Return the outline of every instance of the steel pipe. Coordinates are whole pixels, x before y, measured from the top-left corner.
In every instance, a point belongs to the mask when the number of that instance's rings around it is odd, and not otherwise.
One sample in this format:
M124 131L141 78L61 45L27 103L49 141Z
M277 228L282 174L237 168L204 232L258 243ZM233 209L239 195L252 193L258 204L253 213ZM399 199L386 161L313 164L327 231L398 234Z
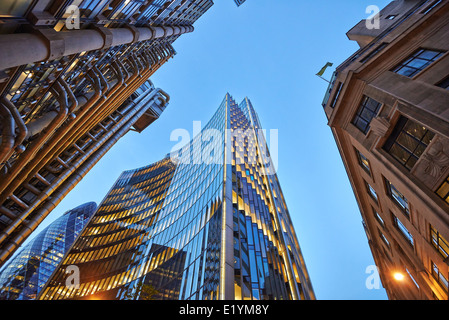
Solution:
M52 158L73 143L73 136L85 132L84 129L85 124L91 120L92 116L98 113L98 109L108 98L106 95L109 85L98 68L95 68L96 71L90 71L88 77L89 80L93 83L95 94L91 97L86 105L80 108L80 111L75 119L60 129L56 134L49 142L46 147L39 152L31 164L29 164L21 174L20 183L36 175L40 169L46 165ZM123 81L121 72L117 71L118 81L111 91L112 93L121 87ZM104 84L102 88L100 83ZM75 125L80 124L80 126Z
M129 109L129 113L116 124L113 129L94 144L86 154L81 157L54 182L41 193L33 204L31 205L6 228L0 233L0 243L4 241L33 211L40 204L51 195L51 201L42 208L32 221L11 240L8 245L0 254L0 266L29 235L49 213L62 199L87 173L100 159L129 129L147 110L151 106L151 102L155 99L159 90L155 89L144 99L137 105L133 103L134 107ZM57 195L52 194L59 188ZM99 153L95 154L99 149Z
M8 69L14 67L22 65L41 61L52 60L66 56L92 50L99 50L111 45L114 46L156 39L169 36L175 36L193 31L193 26L179 27L166 26L166 27L137 27L137 39L135 39L135 32L130 28L107 28L111 35L111 44L107 43L101 31L97 29L87 29L56 32L51 39L46 39L45 36L35 33L28 33L0 35L0 70ZM29 50L30 46L34 50Z
M22 144L23 140L24 141L27 134L27 128L22 118L21 117L19 112L13 103L5 97L3 97L0 101L10 112L14 119L17 126L19 132L16 138L14 148Z
M15 126L13 117L10 111L2 104L0 104L0 115L3 119L2 121L3 127L2 134L2 138L0 146L0 168L2 168L9 155L13 149L14 145L15 138L14 127Z
M108 105L109 105L105 113L102 112L101 117L96 117L96 120L101 120L109 116L111 112L117 108L117 105L121 105L126 98L135 90L146 81L151 74L155 71L154 68L146 68L143 74L145 75L141 78L136 78L136 73L132 76L129 82L131 85L125 88L122 86L120 81L118 81L117 85L112 89L116 89L120 87L125 89L120 91L127 91L125 92L121 92L116 95ZM41 202L42 202L44 197L43 198L39 197L30 207L27 211L29 215ZM16 227L20 225L21 221L19 221L12 225L8 226L8 230L13 231ZM163 61L165 61L171 57L171 55L159 60L157 65L151 67L157 67L161 65ZM81 164L80 159L84 159L89 154L87 153L80 157L74 164ZM85 134L86 130L76 130L77 136ZM64 181L66 178L64 173L63 175L57 178L57 181ZM55 183L54 180L49 187L50 188L54 187ZM49 193L47 189L44 194L48 195L54 191L54 190ZM99 123L95 121L93 121L91 126ZM138 119L137 117L133 123L125 130L128 131L130 126ZM35 172L37 177L37 172L41 166L38 166L39 168L36 167L37 171ZM118 123L122 123L123 119L119 119ZM99 142L103 141L104 137L99 141L93 145L95 145ZM120 68L118 68L118 74L120 74ZM109 136L109 132L107 132L105 136ZM2 237L0 241L4 241L4 237ZM93 108L89 110L97 109L98 108ZM28 177L32 177L29 174ZM133 81L136 79L138 81ZM62 150L61 148L58 149Z
M30 161L43 145L66 118L68 114L68 108L67 93L59 82L56 82L52 88L50 89L53 95L55 95L59 103L59 111L57 115L48 126L44 128L38 137L24 152L13 165L7 177L7 181L0 185L0 205L5 201L7 197L22 181L14 178L23 170L25 165ZM10 181L10 184L6 183ZM13 185L13 187L9 186Z
M66 128L62 128L56 132L56 133L51 139L45 148L38 150L39 145L35 143L32 148L26 150L14 165L13 169L8 175L9 185L5 186L0 186L0 191L4 191L0 197L0 205L4 202L9 194L10 194L23 182L36 167L40 163L44 160L45 155L52 150L52 147L56 145L62 138L69 128L73 127L75 123L79 122L82 117L78 116L72 122L68 124ZM81 107L82 110L86 110L98 100L102 94L100 87L100 80L96 78L97 81L93 81L93 85L96 92L84 107ZM52 119L53 124L51 127L55 130L57 122L59 125L66 118L62 119L63 114L60 112L65 111L65 115L67 115L68 111L67 105L63 109L63 104L60 108L59 116ZM65 103L64 99L60 103ZM38 139L42 140L42 135ZM37 156L33 156L37 151ZM42 145L42 141L38 144ZM61 84L59 89L62 89Z

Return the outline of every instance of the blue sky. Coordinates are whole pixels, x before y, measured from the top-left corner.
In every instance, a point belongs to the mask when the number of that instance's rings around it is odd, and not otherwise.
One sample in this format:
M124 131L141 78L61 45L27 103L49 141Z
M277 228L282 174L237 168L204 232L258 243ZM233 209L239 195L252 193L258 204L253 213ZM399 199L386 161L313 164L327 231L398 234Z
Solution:
M321 105L328 83L314 75L329 61L335 64L323 76L329 79L334 68L358 49L357 44L347 39L346 32L361 20L368 17L367 6L374 4L382 8L390 1L347 0L343 1L249 0L238 9L232 0L215 0L216 4L195 24L195 31L180 38L173 44L178 54L152 76L152 82L171 96L170 104L161 117L141 134L130 132L113 147L48 217L36 232L38 232L66 211L88 201L100 203L122 171L147 165L160 159L167 154L176 143L170 140L170 133L178 127L192 132L193 121L201 121L204 126L218 107L228 91L239 104L246 96L251 100L264 129L279 129L279 146L278 175L316 294L317 299L338 300L375 300L387 298L384 289L367 289L365 283L368 276L366 268L374 264L362 223L362 219L351 187Z

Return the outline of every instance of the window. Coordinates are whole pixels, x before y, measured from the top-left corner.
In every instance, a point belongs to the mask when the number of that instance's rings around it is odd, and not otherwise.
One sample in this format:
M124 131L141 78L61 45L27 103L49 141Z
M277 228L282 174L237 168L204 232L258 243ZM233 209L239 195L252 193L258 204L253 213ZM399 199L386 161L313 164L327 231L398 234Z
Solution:
M383 43L380 45L366 56L362 59L359 61L362 63L364 63L368 61L375 56L389 44L387 43Z
M385 18L389 20L394 20L397 16L398 15L389 15Z
M449 242L439 234L439 232L431 225L430 224L431 238L431 242L432 244L445 259L449 256Z
M428 7L422 12L423 15L427 14L431 11L439 4L443 1L441 0L437 0L435 1Z
M449 203L449 177L447 177L445 181L443 183L438 189L436 192L442 199L448 203Z
M405 117L401 116L394 129L383 148L385 150L409 170L412 169L435 135L434 133L425 127L410 120Z
M330 108L334 108L336 104L340 94L343 87L343 83L341 82L339 82L336 93L334 97L330 106L332 107Z
M393 215L394 224L404 237L409 243L413 248L414 245L414 239L410 232L408 230L397 217Z
M447 77L437 84L437 86L447 90L449 90L449 76Z
M359 151L356 149L355 149L357 156L359 164L370 176L371 173L368 159Z
M447 293L449 291L449 287L447 278L440 272L436 264L432 261L431 263L432 265L432 269L431 271L432 275L438 282L443 288Z
M379 235L382 240L386 245L390 250L390 244L389 242L383 233L378 229Z
M418 289L419 289L419 285L418 284L408 269L406 267L406 271L409 276Z
M373 99L366 96L364 96L361 104L352 122L359 130L366 134L370 128L369 125L372 119L376 116L379 111L381 104Z
M387 192L393 201L406 215L409 219L409 213L410 215L408 201L396 188L391 182L386 179L385 180L387 187Z
M391 71L408 77L412 77L414 76L423 70L444 54L440 51L429 50L425 49L419 49L408 58L406 59L395 68Z
M366 185L368 192L370 195L376 202L377 204L378 198L377 194L374 188L368 183L366 183Z
M374 208L372 208L376 219L382 227L385 227L385 225L384 221L379 214Z

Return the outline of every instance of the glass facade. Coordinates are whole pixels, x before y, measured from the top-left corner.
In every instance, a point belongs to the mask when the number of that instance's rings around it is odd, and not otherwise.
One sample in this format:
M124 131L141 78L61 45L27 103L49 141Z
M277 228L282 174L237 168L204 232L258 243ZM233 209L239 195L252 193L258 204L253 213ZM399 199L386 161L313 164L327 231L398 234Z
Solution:
M278 300L289 299L302 299L311 297L310 286L299 246L282 192L271 162L269 155L264 154L268 151L257 115L250 101L246 98L239 106L231 100L230 112L232 139L232 194L234 253L235 298L246 300L274 299Z
M0 273L0 299L5 300L34 300L58 266L65 254L70 248L87 223L97 207L95 203L89 202L69 211L55 221L40 233L30 242L7 264L2 269Z
M256 112L247 98L238 106L228 93L212 118L188 144L148 167L123 172L99 207L95 215L41 295L40 299L145 299L142 288L152 288L151 299L177 300L262 299L315 299L312 287L276 174L272 173L264 137L256 133L261 127ZM74 265L79 268L79 288L66 286L67 268Z

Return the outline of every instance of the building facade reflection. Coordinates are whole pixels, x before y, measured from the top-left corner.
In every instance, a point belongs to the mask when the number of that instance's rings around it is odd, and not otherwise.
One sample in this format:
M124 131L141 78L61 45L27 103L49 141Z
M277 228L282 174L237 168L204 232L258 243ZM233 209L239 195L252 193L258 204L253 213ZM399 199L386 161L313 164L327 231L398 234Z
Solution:
M88 222L97 207L95 203L90 202L68 211L41 232L33 239L19 252L15 256L10 262L3 267L0 273L0 299L5 300L32 300L36 298L42 288L46 283L74 242Z
M265 139L258 132L261 127L256 112L247 98L239 106L228 93L217 111L197 136L180 149L173 152L160 161L149 166L124 172L100 205L95 215L43 292L40 299L124 299L128 297L143 298L138 294L144 284L155 289L154 299L205 300L314 299L314 293L277 177L272 167L266 165L269 157ZM72 265L79 267L80 288L66 286L66 269Z

